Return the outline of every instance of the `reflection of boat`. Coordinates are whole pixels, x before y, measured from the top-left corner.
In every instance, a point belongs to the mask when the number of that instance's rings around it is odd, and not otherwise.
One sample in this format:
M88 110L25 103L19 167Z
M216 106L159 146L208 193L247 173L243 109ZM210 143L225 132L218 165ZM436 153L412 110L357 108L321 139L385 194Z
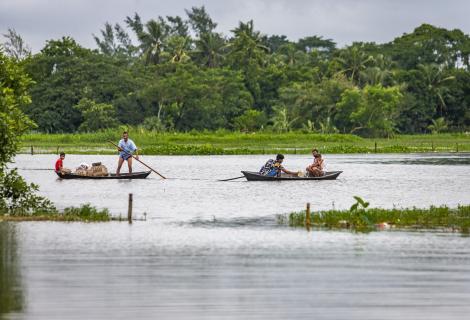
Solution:
M324 176L316 177L300 177L292 175L284 175L284 174L279 177L271 177L262 175L257 172L241 171L248 181L268 181L287 180L291 181L296 180L335 180L343 171L333 171L325 172Z
M63 179L95 179L99 180L106 179L144 179L152 172L150 171L146 171L144 172L122 173L118 176L115 174L110 174L106 176L88 176L80 175L72 173L68 173L64 174L65 173L56 172L59 177Z

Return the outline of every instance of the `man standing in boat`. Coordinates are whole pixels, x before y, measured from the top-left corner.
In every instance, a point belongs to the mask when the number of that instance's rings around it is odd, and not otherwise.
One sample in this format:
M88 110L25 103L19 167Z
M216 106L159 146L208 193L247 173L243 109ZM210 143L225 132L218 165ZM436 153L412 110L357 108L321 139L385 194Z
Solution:
M128 138L128 132L124 130L122 137L122 139L120 140L118 145L119 149L119 158L118 165L116 173L116 175L120 175L120 170L124 161L127 161L129 173L132 173L132 157L135 152L135 154L136 159L140 158L138 156L137 148L135 144L132 140Z

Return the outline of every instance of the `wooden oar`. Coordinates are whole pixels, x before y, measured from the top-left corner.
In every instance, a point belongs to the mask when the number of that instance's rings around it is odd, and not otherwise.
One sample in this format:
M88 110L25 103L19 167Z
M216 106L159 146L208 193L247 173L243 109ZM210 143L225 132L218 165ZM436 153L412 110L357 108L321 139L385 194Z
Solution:
M129 153L124 150L123 150L117 145L113 142L111 141L107 141L110 143L119 149L120 149L125 153L129 155L137 161L152 171L160 176L161 178L166 179L166 177L165 177L155 170L143 162L133 155Z
M219 181L229 181L238 179L246 177L244 176L240 176L238 177L233 178L218 180Z

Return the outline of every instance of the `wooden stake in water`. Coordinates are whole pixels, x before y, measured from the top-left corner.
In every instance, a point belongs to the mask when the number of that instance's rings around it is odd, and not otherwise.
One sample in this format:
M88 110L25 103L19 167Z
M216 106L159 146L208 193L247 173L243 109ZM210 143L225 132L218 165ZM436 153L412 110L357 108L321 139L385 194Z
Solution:
M128 204L128 223L131 224L132 224L132 215L133 199L133 194L131 193L129 193Z
M31 155L35 154L34 153L33 146L31 146Z
M377 152L377 142L375 142L374 146L374 150L376 154Z
M309 230L310 230L311 223L310 210L310 203L307 203L306 206L306 212L305 221L305 225L308 231Z

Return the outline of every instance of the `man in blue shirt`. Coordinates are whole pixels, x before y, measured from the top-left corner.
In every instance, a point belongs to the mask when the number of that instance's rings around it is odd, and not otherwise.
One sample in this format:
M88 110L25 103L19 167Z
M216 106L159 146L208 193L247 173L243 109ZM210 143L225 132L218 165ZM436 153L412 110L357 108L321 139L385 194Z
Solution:
M119 145L119 156L118 167L116 172L116 176L120 174L120 170L124 161L127 161L128 165L129 173L132 173L132 156L134 152L137 160L138 158L137 148L135 144L132 140L128 138L128 132L124 131L122 137L122 138L119 142L118 147Z

